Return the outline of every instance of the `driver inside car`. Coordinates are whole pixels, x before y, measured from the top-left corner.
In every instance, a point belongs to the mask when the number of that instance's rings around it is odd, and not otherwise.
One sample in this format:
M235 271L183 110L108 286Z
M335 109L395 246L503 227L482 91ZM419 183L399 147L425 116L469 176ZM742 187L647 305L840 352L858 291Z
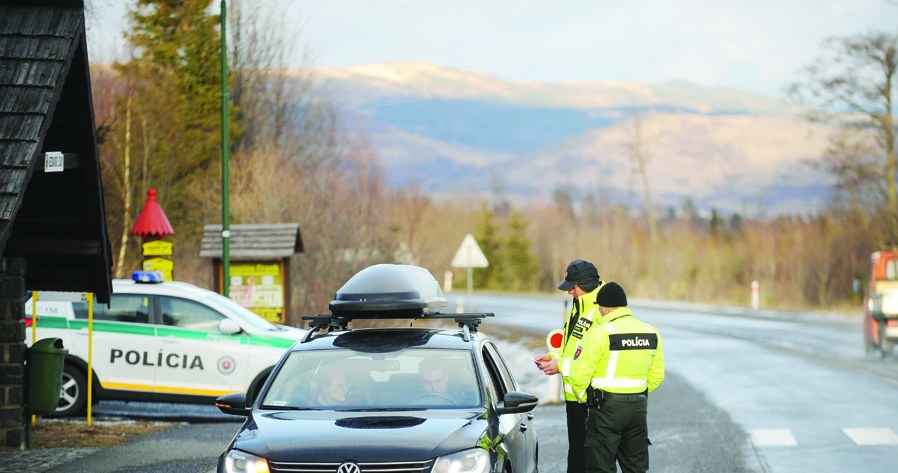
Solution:
M463 405L469 404L473 397L473 393L466 392L451 385L450 381L449 370L439 358L424 358L419 365L419 371L421 386L425 394L431 394L435 397L441 398L454 404Z

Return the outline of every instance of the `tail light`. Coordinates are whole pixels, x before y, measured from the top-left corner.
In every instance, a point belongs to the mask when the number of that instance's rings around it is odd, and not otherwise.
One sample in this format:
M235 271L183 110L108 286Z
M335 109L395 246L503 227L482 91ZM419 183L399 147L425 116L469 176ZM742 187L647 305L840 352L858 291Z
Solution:
M25 317L25 327L27 328L32 326L33 322L33 318L31 317Z

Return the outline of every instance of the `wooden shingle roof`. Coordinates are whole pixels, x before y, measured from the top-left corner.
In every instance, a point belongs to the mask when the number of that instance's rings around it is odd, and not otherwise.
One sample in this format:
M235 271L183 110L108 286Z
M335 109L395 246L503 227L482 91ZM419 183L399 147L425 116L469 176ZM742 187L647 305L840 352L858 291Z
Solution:
M111 290L111 261L97 150L85 33L83 0L0 0L0 256L26 259L26 290L93 291L101 302L108 301ZM64 164L58 172L45 172L45 156L50 152L62 155Z
M304 251L298 223L282 223L280 224L242 224L230 225L229 257L233 260L268 260L284 258ZM222 258L222 224L209 224L204 226L204 232L200 249L200 257L213 258Z

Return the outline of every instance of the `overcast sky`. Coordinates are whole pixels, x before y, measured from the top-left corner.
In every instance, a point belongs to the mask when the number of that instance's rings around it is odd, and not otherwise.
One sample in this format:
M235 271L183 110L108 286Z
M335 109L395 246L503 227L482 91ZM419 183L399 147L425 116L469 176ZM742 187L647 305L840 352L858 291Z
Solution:
M284 16L300 31L301 42L314 54L310 65L335 67L396 61L430 62L458 69L481 72L516 81L570 82L593 81L632 81L649 84L678 79L711 86L731 87L779 95L799 74L799 69L820 55L825 37L846 36L873 30L898 31L898 0L274 0L289 9ZM91 56L99 61L120 53L124 10L121 0L88 0L93 9L92 40L100 43ZM265 4L272 0L228 0L229 5L239 1ZM298 66L302 55L294 55ZM213 1L216 11L220 2Z

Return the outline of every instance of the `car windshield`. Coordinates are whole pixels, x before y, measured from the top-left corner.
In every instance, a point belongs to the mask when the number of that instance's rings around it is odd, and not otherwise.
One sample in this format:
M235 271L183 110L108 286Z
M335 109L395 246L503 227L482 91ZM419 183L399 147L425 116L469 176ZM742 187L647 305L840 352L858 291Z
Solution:
M469 408L481 405L481 392L470 351L465 350L409 348L385 353L367 353L344 349L297 351L291 353L275 376L262 402L262 408L277 409L324 409L391 410L433 408Z
M275 331L280 330L274 325L248 309L238 304L232 300L216 293L209 293L206 297L210 302L219 307L225 312L238 318L247 324L258 330Z

